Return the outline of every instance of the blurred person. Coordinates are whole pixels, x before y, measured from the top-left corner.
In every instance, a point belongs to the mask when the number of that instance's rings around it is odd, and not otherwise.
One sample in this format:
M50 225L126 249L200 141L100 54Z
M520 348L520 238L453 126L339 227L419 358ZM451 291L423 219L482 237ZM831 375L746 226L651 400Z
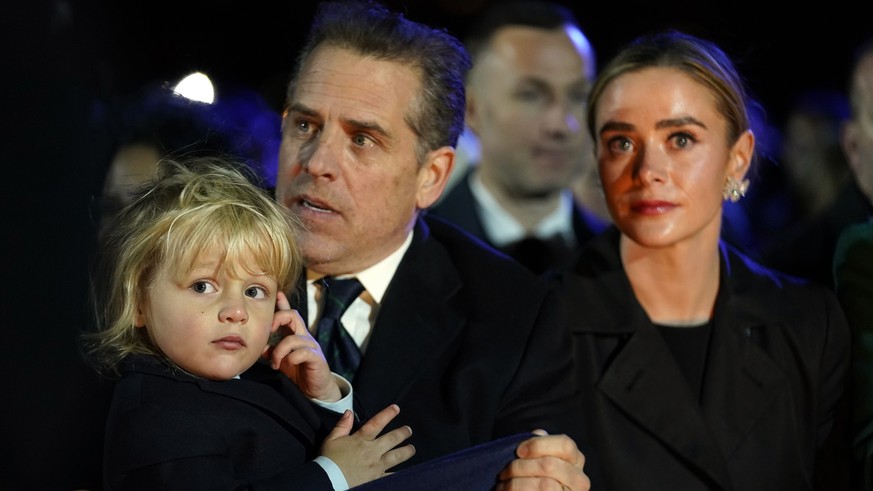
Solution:
M304 223L300 241L307 276L296 307L321 343L333 371L347 373L356 390L356 414L363 418L394 402L404 409L388 426L407 425L415 429L410 441L417 454L400 468L513 434L545 429L547 434L526 439L517 445L516 459L496 476L497 489L588 489L589 481L583 470L584 456L571 436L579 427L579 405L572 383L572 355L556 291L523 267L479 243L449 222L422 214L443 192L455 158L454 146L464 126L464 75L470 64L465 48L449 33L413 21L374 2L321 2L288 87L275 198ZM346 294L341 302L325 301L340 284Z
M201 156L212 157L222 156L245 162L260 178L264 187L271 187L275 180L274 172L267 163L276 161L280 136L280 115L266 106L262 98L253 91L239 88L222 92L212 104L188 99L165 86L147 85L111 107L105 108L102 123L109 134L110 144L108 165L101 175L100 192L93 219L98 226L103 217L110 215L129 201L129 192L153 176L158 161L164 157L176 158Z
M495 4L470 29L466 42L473 64L466 78L466 124L479 143L479 157L466 174L429 213L446 218L491 245L506 253L537 273L568 265L578 247L606 226L594 212L577 205L571 183L581 183L593 165L590 139L583 128L586 99L596 68L595 53L572 13L564 7L546 2L521 1Z
M714 43L673 30L639 37L622 49L602 70L589 96L588 129L594 139L600 177L614 226L587 244L576 264L558 279L567 303L584 409L581 418L586 428L581 439L589 444L588 473L604 477L603 489L752 490L844 489L846 480L840 464L845 462L847 445L837 432L849 353L849 331L834 294L818 285L796 281L760 266L721 239L723 203L739 201L749 189L749 173L757 145L749 109L751 101L729 57Z
M756 203L763 216L769 216L769 228L768 235L761 243L761 261L771 268L809 279L833 289L832 265L835 246L839 235L846 226L865 219L869 206L853 180L840 144L840 129L849 116L849 104L845 95L839 92L810 90L803 93L795 103L783 127L780 164L763 178L780 179L782 190L770 185L771 193L767 199Z
M866 221L849 226L841 233L835 249L834 272L836 293L852 329L853 340L852 363L852 427L856 489L868 491L873 490L873 217L873 118L873 37L859 46L850 74L849 91L852 117L843 125L841 142L856 184L870 206Z

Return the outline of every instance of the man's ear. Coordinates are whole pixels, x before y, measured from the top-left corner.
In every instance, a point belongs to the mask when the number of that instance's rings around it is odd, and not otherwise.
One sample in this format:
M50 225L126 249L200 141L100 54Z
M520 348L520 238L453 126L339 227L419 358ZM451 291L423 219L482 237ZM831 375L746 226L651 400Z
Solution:
M427 208L437 201L442 194L448 182L450 174L453 168L455 159L455 150L448 145L432 151L428 153L426 160L419 170L418 179L418 189L416 195L416 205L418 209L423 209Z
M473 134L479 137L478 107L476 103L475 92L469 83L466 87L465 110L465 126L470 129Z
M841 147L847 162L853 174L857 176L859 172L859 166L862 165L858 152L858 133L860 129L857 122L853 120L848 120L843 123L840 129L840 141Z

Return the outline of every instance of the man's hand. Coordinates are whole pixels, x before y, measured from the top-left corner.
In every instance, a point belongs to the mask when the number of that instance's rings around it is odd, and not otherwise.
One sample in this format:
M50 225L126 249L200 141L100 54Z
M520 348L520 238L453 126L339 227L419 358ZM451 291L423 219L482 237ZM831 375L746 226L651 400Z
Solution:
M496 491L528 490L546 491L550 490L561 491L588 491L591 483L583 470L585 458L573 440L565 435L548 435L544 430L534 430L538 436L522 441L516 449L517 459L513 460L498 476Z

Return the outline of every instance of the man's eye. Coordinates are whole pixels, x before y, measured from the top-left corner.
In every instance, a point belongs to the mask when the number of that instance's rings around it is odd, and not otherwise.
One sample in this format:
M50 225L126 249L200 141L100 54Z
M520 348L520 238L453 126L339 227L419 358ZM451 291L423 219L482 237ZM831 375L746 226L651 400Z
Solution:
M545 95L542 91L534 89L521 89L523 90L518 90L515 94L516 99L526 102L538 102L545 99Z
M588 91L584 89L572 90L569 95L569 99L575 104L587 105Z
M206 281L199 281L194 283L190 288L197 293L203 293L201 294L210 293L216 290L214 288L210 283Z
M267 294L266 290L260 287L250 287L245 290L245 295L251 298L259 299L266 298Z
M364 135L360 134L356 135L352 138L354 144L358 146L365 146L370 143L370 141L368 137Z

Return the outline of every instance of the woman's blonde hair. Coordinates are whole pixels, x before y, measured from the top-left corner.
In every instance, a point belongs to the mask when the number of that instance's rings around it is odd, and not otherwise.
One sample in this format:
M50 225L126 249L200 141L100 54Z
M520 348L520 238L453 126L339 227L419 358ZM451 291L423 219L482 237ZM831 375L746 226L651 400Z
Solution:
M295 285L302 268L302 259L296 237L299 224L264 190L251 181L244 165L221 158L196 158L183 161L163 160L157 164L155 176L138 190L131 201L113 217L101 241L101 250L92 293L97 331L86 336L87 347L99 372L114 373L119 362L127 356L135 353L163 356L150 341L145 330L134 327L136 316L148 287L160 272L182 276L188 273L199 256L206 252L218 255L230 275L237 275L241 268L250 273L266 274L275 278L280 291L287 291Z

